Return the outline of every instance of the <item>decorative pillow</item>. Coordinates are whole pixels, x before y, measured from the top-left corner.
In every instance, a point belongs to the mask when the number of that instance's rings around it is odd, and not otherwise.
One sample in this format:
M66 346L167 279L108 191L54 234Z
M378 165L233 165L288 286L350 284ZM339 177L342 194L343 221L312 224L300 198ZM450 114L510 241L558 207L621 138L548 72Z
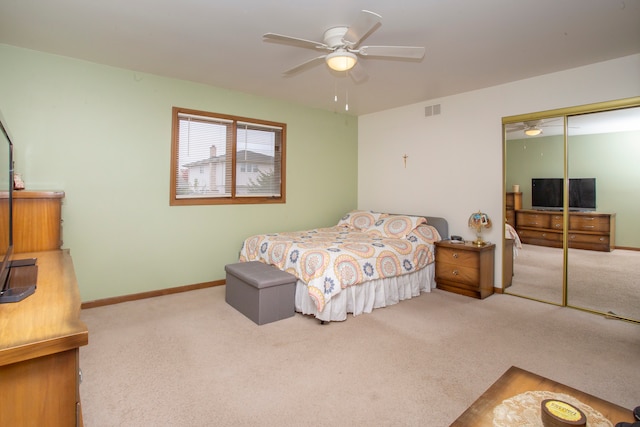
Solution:
M365 231L374 225L380 219L388 216L388 214L369 211L355 210L348 213L338 222L337 226L347 227L361 231Z
M427 243L432 244L443 239L440 236L436 228L425 223L418 226L407 235L407 240L414 241L423 241Z
M372 232L380 235L384 237L399 238L404 238L420 224L426 224L427 220L423 217L400 215L389 215L388 217L382 218L375 222L374 226L366 230L368 232Z

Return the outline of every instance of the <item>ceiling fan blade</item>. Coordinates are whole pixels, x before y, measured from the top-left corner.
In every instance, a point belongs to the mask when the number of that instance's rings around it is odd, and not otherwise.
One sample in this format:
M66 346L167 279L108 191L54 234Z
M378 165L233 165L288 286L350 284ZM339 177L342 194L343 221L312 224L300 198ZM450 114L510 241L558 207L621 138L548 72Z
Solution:
M294 67L283 72L284 75L289 76L293 75L312 67L325 60L326 55L322 55L311 59L304 62Z
M393 57L413 59L422 59L425 54L425 47L399 46L364 46L358 49L358 54L365 56Z
M348 72L348 73L352 79L356 84L361 83L368 79L368 77L369 77L364 68L360 63L361 62L357 62L355 66L351 69Z
M362 10L355 22L349 27L342 40L351 47L357 46L364 38L378 26L381 24L382 17L376 13L365 10Z
M529 127L522 123L517 123L515 124L510 124L506 125L506 129L507 133L519 132L524 130Z
M270 41L283 43L300 47L315 49L331 49L326 44L319 42L304 39L273 33L267 33L262 36L266 41Z

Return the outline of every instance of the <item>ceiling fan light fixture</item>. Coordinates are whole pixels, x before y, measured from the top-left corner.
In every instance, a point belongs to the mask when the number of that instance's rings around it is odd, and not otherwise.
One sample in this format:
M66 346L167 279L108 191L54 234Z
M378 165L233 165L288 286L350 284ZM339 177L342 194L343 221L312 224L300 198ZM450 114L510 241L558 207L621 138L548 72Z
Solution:
M524 133L528 136L536 136L541 134L542 132L543 131L539 128L537 127L533 127L525 130Z
M347 71L354 67L357 61L356 55L343 49L339 49L331 53L326 56L326 62L328 66L332 69L336 71Z

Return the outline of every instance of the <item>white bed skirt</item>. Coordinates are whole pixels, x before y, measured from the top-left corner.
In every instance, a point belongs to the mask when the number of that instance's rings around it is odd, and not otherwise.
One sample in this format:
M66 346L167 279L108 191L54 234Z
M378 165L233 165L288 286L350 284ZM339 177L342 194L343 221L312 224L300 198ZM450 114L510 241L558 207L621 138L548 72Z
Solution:
M429 292L436 286L435 279L435 263L431 263L421 270L404 275L391 278L368 281L359 285L351 286L343 290L329 301L322 312L318 313L314 302L308 294L307 285L299 279L296 284L295 301L295 308L297 312L313 315L318 319L324 321L344 321L347 317L347 313L351 313L355 316L364 313L370 313L373 309L396 304L403 300L418 296L422 292Z

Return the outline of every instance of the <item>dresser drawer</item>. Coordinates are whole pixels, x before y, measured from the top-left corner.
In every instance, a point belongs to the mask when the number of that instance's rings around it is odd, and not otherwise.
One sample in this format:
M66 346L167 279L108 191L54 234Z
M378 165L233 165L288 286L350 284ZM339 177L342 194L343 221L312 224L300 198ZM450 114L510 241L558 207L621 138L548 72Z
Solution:
M576 231L610 232L610 224L609 217L593 216L582 215L578 216L575 215L571 215L569 221L569 230Z
M561 231L563 230L563 215L561 214L552 214L554 215L550 215L550 225L551 229Z
M555 242L562 242L562 233L560 232L543 231L529 230L518 230L518 233L522 241L526 243L530 240L544 241Z
M478 286L479 278L479 270L476 268L460 265L452 264L444 262L436 262L436 282L441 281L450 281L470 285L476 287Z
M584 243L603 245L609 245L609 235L595 235L587 234L569 233L568 238L570 246L573 242Z
M461 266L479 269L479 258L475 253L470 251L460 250L453 248L438 247L436 251L436 259L437 263L454 264L457 266Z
M550 223L551 215L543 214L539 214L531 212L517 212L516 217L516 223L518 227L550 228Z

